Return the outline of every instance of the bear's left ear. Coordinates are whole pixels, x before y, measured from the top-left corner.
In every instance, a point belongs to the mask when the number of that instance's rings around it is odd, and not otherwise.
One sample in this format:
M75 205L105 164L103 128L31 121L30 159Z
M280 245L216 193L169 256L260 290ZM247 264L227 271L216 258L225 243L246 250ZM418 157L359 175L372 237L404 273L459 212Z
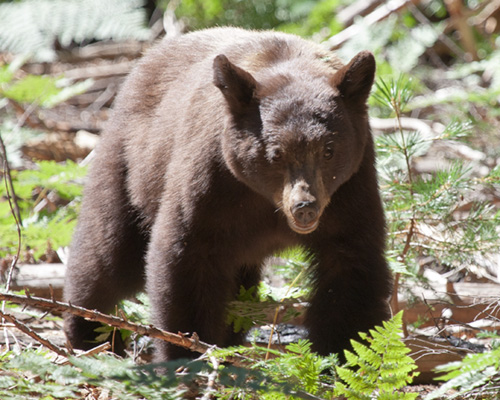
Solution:
M226 100L232 112L239 114L254 100L254 94L258 84L251 74L231 63L225 55L221 54L215 57L213 64L213 72L214 70L213 80L214 84L220 89Z
M343 97L347 100L365 103L370 93L370 91L374 81L376 65L373 54L368 51L362 51L355 56L348 64L335 73L331 80L331 85L337 87Z

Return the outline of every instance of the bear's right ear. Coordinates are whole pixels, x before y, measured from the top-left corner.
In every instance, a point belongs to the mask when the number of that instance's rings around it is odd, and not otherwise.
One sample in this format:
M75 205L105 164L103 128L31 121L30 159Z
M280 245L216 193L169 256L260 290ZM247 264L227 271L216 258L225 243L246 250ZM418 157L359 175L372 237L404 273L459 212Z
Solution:
M337 87L344 98L348 101L354 101L364 104L369 96L374 81L376 65L373 54L367 51L362 51L355 56L349 63L338 71L336 73L331 81L332 85Z
M232 112L238 114L248 107L254 98L254 94L257 88L257 83L251 74L231 63L225 55L222 54L215 57L213 64L214 75L213 80L214 84L220 89L226 100Z

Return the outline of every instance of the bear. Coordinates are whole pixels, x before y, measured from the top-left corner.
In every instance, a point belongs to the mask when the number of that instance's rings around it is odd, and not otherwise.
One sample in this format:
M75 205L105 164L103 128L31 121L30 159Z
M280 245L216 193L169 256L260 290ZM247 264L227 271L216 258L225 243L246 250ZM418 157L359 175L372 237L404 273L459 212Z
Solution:
M386 227L376 174L374 145L367 113L367 100L373 84L376 66L372 53L363 50L345 65L335 54L310 41L291 34L218 27L161 40L144 55L123 84L89 170L78 222L71 246L63 297L72 304L109 313L119 301L145 288L151 303L152 323L169 332L196 333L202 341L220 346L241 344L244 337L226 325L226 307L242 287L249 288L259 283L264 259L291 246L301 246L310 254L312 290L304 321L313 350L324 356L348 348L351 340L391 316L387 300L391 291L391 275L384 256ZM73 348L88 349L94 345L96 323L71 315L65 315L64 330ZM192 352L159 340L154 347L157 362L195 356Z

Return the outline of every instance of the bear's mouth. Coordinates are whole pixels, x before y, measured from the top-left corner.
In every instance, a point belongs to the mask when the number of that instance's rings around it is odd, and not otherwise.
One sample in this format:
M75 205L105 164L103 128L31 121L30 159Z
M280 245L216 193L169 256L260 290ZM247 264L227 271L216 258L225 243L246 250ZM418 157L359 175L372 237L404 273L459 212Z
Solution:
M291 218L287 218L288 223L291 229L297 233L302 234L307 234L311 233L316 230L319 225L319 219L317 219L309 224L305 225L298 223L295 219Z

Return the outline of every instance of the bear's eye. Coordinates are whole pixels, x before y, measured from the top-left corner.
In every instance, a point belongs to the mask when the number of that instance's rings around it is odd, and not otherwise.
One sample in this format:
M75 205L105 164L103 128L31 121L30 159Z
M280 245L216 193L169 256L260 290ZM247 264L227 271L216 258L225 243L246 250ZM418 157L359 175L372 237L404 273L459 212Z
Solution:
M333 156L333 149L330 147L326 147L323 155L325 159L326 160L330 160Z
M276 162L281 160L282 158L282 154L281 150L277 149L274 149L271 154L271 157L272 161Z

